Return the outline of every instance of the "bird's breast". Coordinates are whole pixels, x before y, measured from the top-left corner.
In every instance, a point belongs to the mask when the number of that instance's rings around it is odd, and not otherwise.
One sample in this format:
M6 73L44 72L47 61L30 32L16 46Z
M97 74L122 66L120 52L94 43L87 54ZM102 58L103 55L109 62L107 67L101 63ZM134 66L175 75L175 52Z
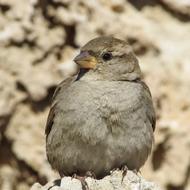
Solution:
M80 135L91 134L91 139L96 139L103 140L107 136L110 131L117 133L122 132L123 128L119 128L124 126L123 120L129 113L134 112L138 105L140 99L138 96L138 86L136 87L133 83L125 82L104 82L100 81L92 82L82 82L78 81L71 86L63 95L61 106L62 112L62 121L65 127L72 132L77 133L80 137Z

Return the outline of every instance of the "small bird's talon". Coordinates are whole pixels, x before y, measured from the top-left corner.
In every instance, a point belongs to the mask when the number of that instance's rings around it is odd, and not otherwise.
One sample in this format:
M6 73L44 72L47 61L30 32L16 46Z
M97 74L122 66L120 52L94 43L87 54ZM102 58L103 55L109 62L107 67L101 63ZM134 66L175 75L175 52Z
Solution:
M96 179L96 177L95 173L91 171L87 171L86 173L86 177L90 177Z
M78 174L73 174L72 176L72 180L74 178L79 180L80 181L82 186L82 190L89 190L89 188L87 182L85 180L86 177L82 177L77 175Z
M70 179L77 178L77 175L75 174L74 174L70 177L72 178Z
M133 171L137 176L139 171L136 169L134 169Z
M86 181L85 180L85 179L81 181L82 189L83 190L90 190Z
M122 184L125 176L126 176L128 169L126 165L122 167L122 172L123 170L122 174L122 178L121 182Z

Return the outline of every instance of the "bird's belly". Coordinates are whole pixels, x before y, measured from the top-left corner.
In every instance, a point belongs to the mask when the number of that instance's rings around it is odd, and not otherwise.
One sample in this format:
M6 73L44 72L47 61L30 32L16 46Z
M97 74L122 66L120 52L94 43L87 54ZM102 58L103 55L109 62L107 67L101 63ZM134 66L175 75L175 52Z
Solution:
M69 131L66 133L61 134L62 132L61 130L55 134L52 145L47 147L49 147L49 160L55 168L62 173L66 175L72 175L75 173L80 175L84 175L88 171L94 172L97 178L101 178L108 174L112 169L117 168L121 168L124 164L130 169L139 169L143 165L146 160L151 149L152 142L150 136L145 134L144 138L138 136L135 131L131 133L130 138L124 130L122 130L115 135L109 131L102 137L99 133L99 136L95 135L95 131L91 131L88 136L89 138L82 133L79 135ZM62 137L56 138L55 135L61 135ZM146 133L144 131L140 131L139 135L142 133Z
M103 142L96 145L89 144L69 139L66 137L62 137L65 138L62 142L64 145L59 142L56 146L52 147L51 151L53 151L53 157L52 164L60 173L64 173L66 175L74 175L72 174L85 175L86 171L91 171L95 174L97 178L101 178L108 174L112 169L116 168L120 168L125 165L130 169L139 169L143 165L146 160L151 149L147 144L146 140L141 142L137 143L138 139L131 139L133 144L126 139L121 144L121 138L115 139L117 138L110 137ZM137 144L138 144L141 143L140 148ZM52 156L49 161L51 162Z

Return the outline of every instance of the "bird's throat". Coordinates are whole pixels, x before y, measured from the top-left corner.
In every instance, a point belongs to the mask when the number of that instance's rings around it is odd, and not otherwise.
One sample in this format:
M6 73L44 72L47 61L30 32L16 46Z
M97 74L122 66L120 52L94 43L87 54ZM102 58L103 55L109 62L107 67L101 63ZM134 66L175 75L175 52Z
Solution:
M83 68L82 67L79 71L76 81L81 79L90 69Z

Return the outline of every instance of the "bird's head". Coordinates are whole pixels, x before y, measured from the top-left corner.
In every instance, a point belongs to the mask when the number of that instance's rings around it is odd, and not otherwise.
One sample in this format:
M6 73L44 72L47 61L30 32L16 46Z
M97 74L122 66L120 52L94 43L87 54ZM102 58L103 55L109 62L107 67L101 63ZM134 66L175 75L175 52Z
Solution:
M92 80L106 80L121 81L125 80L132 81L141 78L141 73L137 58L134 54L131 47L124 41L111 37L99 37L90 41L85 45L81 49L80 54L76 56L74 60L79 66L81 71L85 71L85 75L82 76Z

